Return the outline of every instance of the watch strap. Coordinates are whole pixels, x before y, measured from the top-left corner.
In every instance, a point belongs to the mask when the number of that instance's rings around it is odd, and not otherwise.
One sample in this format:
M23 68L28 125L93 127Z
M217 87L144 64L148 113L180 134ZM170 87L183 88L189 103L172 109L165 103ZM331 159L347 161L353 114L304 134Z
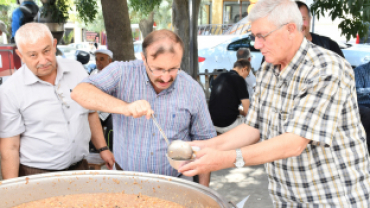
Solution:
M105 146L97 150L99 153L106 150L109 150L108 146Z

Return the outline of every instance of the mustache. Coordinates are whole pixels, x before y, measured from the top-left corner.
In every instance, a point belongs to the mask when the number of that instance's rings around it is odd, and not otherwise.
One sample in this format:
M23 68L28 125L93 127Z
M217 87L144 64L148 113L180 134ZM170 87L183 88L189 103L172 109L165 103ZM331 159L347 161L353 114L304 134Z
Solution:
M162 79L159 78L155 80L156 82L165 83ZM172 78L168 81L166 82L172 82L175 80L171 77Z
M45 64L40 64L36 66L37 69L42 68L43 68L53 65L51 64L53 63L49 62Z

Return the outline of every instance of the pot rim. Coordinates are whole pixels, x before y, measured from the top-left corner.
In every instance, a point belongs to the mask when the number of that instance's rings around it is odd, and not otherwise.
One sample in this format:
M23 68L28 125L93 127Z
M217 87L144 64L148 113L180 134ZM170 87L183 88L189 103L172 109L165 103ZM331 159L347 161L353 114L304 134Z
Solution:
M155 179L159 181L169 181L181 185L189 186L213 198L218 203L223 207L228 208L231 204L215 191L208 187L183 179L170 176L161 175L148 173L129 171L105 170L81 170L77 171L66 171L47 173L27 176L8 179L0 181L0 187L3 186L27 182L30 180L34 180L47 178L52 179L56 178L57 179L61 177L77 176L86 175L84 176L93 175L98 175L110 177L116 176L133 177L143 177L148 178Z

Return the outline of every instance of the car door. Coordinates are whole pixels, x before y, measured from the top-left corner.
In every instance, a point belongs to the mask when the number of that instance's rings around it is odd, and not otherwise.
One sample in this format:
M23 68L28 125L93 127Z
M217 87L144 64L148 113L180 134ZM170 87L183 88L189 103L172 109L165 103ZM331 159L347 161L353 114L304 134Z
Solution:
M254 39L250 37L247 37L242 39L234 41L227 46L227 51L229 60L231 67L235 63L237 59L236 57L236 53L239 48L247 48L250 50L251 54L251 65L255 72L256 71L260 68L260 67L262 59L262 55L259 50L254 48Z

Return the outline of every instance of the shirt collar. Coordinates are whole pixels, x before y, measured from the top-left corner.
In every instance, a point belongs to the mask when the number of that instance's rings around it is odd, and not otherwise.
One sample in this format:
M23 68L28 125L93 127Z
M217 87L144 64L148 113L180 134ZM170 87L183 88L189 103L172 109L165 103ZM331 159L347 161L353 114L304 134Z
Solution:
M281 80L288 81L292 79L295 72L297 70L304 60L308 50L309 46L309 44L305 37L300 46L300 47L295 55L288 65L280 72L280 76L279 74ZM274 67L275 71L277 68L278 67Z
M35 84L33 83L39 82L43 82L40 78L35 75L27 66L25 63L23 66L25 69L25 84L28 85ZM58 79L62 77L64 73L69 73L71 69L61 64L59 58L57 58L57 75L56 79Z

